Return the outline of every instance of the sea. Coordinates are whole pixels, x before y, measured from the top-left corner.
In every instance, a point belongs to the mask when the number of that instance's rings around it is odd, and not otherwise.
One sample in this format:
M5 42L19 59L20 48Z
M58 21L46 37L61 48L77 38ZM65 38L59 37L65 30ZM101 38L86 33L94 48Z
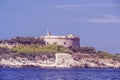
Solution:
M111 69L113 68L106 69L90 68L77 68L67 69L63 68L65 69L55 68L0 68L0 80L120 80L120 69Z

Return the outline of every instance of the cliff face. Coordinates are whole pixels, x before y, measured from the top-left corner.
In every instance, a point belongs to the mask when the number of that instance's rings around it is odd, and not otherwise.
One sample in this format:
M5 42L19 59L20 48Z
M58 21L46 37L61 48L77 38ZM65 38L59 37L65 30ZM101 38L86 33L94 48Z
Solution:
M0 67L19 67L17 68L24 67L47 67L51 68L49 67L65 68L79 67L79 68L83 67L88 68L120 68L120 61L114 60L110 58L104 58L106 59L100 58L96 55L85 54L77 53L72 54L62 53L57 53L54 55L55 54L50 55L46 54L42 54L42 56L40 55L36 55L32 56L30 54L29 57L24 55L24 56L22 55L21 57L20 55L18 56L11 57L9 54L7 58L3 56L1 57L0 58Z

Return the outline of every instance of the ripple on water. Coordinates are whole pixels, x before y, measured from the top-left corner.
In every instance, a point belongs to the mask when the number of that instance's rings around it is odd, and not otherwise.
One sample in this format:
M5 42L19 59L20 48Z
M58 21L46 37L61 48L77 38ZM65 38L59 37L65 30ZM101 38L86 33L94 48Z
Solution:
M54 68L50 69L46 68L47 69L35 68L0 68L0 80L120 80L120 69L96 69L88 68L72 69L52 69Z

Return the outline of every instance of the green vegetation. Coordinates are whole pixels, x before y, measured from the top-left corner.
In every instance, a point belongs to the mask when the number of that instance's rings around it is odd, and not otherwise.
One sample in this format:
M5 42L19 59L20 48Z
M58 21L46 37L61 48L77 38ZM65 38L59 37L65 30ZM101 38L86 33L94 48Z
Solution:
M107 58L111 58L111 59L120 61L120 55L115 54L111 54L107 52L102 51L98 51L96 54L101 58L105 58L103 59Z
M74 52L79 53L79 52L82 53L86 53L91 54L96 53L96 49L93 47L81 47L78 49L74 49L71 47L68 48Z
M41 59L45 59L46 57L44 56L54 57L55 55L53 54L58 53L77 53L95 55L99 57L100 58L107 59L111 59L120 61L120 54L111 54L107 52L101 51L95 51L97 50L93 47L80 47L79 49L75 49L71 47L68 48L61 46L53 44L55 45L45 45L45 44L44 40L40 38L30 37L18 37L8 40L0 40L0 43L6 43L6 42L10 44L14 44L19 43L17 44L22 44L22 46L15 46L14 48L10 49L6 47L0 47L0 59L4 57L7 58L18 56L20 56L24 57L24 56L28 57L32 56L33 59L36 55L39 55ZM81 58L82 56L80 55L79 57Z
M97 50L93 47L80 47L79 49L75 49L69 48L70 49L74 52L80 53L79 52L83 54L87 54L94 55L98 56L99 58L108 59L112 59L118 61L120 61L120 54L113 54L103 51L95 51ZM80 56L81 56L81 55L80 54Z
M111 58L112 54L111 54L107 52L102 51L98 51L96 54L101 58Z
M12 50L17 52L20 53L30 53L28 54L35 53L55 53L59 52L64 53L65 52L69 53L71 51L69 49L62 46L54 45L49 45L41 47L38 46L40 45L30 44L32 45L23 46L19 46L12 49Z
M54 58L55 60L55 53L60 53L58 52L62 53L66 52L64 53L69 53L72 51L70 50L69 49L62 46L54 45L41 46L38 44L29 44L31 45L26 45L15 47L12 49L4 48L0 47L0 61L2 58L9 59L12 57L13 58L17 58L18 56L22 58L27 58L31 60L34 60L39 58L39 59L43 60L47 60L48 58L53 60Z
M34 44L45 45L45 43L43 39L32 37L15 37L17 38L13 38L9 40L0 40L0 43L5 43L6 42L11 44L16 43L27 45Z
M26 53L20 53L16 51L14 51L10 49L6 48L1 48L0 46L0 60L4 58L4 59L8 59L12 58L16 59L17 57L26 58L30 60L37 60L38 59L43 60L47 60L48 58L53 60L54 58L55 60L55 54L53 53L30 53L32 54L28 53L30 54ZM31 46L33 46L32 44ZM34 47L35 47L35 46L34 45Z
M96 53L96 49L93 47L80 47L79 51L82 53L87 53L91 54L92 53Z

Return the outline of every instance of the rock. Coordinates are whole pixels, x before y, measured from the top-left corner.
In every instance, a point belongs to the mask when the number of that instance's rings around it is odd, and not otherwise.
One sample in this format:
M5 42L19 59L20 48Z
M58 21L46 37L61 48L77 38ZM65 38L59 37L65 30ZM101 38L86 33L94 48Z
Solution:
M52 68L54 67L59 68L74 68L72 67L77 68L75 67L80 68L82 67L87 68L120 68L120 63L119 61L115 61L111 59L104 59L96 57L96 56L85 54L76 53L72 55L67 53L56 53L55 56L55 58L47 58L47 56L45 60L44 60L40 58L37 55L35 59L32 59L32 60L26 57L22 57L18 56L15 58L11 57L7 59L5 58L1 58L0 61L0 67L8 67L12 68L16 67L14 68L29 67L33 67Z

